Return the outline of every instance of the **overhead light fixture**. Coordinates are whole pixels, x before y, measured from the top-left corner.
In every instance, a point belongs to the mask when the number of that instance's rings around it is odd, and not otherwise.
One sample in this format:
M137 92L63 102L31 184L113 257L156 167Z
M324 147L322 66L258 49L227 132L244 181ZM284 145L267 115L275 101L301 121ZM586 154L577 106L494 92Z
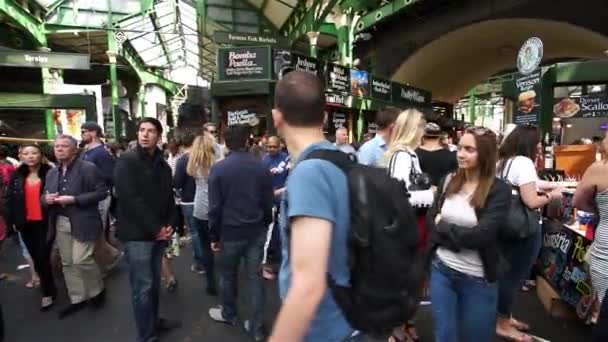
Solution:
M570 128L574 125L570 124L567 124L566 127L568 128Z
M113 51L106 51L108 58L110 64L116 64L117 62L117 53Z
M553 118L554 123L555 122L557 122L561 121L561 119L557 117Z

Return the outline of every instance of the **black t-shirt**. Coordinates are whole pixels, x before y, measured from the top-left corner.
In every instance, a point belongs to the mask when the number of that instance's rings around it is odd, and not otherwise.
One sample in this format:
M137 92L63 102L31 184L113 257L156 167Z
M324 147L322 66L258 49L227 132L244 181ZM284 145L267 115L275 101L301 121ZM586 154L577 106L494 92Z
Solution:
M458 165L456 156L456 152L452 152L447 149L442 149L433 151L429 151L418 147L416 151L420 164L421 170L430 176L433 185L438 186L441 179L449 173L457 169Z

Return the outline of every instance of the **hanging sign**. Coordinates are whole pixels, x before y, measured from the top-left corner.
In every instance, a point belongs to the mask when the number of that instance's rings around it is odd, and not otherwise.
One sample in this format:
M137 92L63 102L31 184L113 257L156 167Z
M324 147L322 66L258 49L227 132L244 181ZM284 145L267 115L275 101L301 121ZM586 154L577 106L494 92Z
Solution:
M517 91L516 106L513 117L513 122L516 124L529 124L533 125L538 123L541 112L541 99L540 97L542 88L541 83L541 71L540 69L528 75L518 74L515 79L515 84Z
M431 93L425 90L397 83L392 83L392 101L399 103L403 103L412 105L425 106L430 105L432 98Z
M214 42L217 44L246 45L264 45L288 47L289 45L289 40L285 37L273 35L265 34L219 31L214 31Z
M369 73L365 71L351 69L351 93L356 96L361 97L368 97L370 92L369 77Z
M300 71L310 73L319 76L320 69L320 65L319 61L313 58L294 53L288 50L282 49L274 49L273 65L274 75L276 79L280 79L285 76L288 72L295 71Z
M378 78L371 76L371 98L386 101L391 101L392 89L392 84L390 81Z
M251 124L257 117L257 113L251 112L247 109L243 109L241 110L227 111L227 125L229 126L245 124Z
M317 75L319 74L320 64L317 60L313 58L292 53L292 65L295 71L301 71Z
M542 61L544 51L543 47L543 43L541 39L536 37L532 37L527 40L521 47L518 54L517 59L517 66L518 70L521 74L526 75L530 74L536 70L540 65Z
M247 48L218 49L218 78L220 81L233 80L256 79L270 79L270 51L269 47L251 47Z
M566 98L558 99L554 105L553 110L556 117L561 118L580 117L584 118L597 117L608 117L608 97L604 95L587 95L575 98Z
M340 94L330 93L326 93L325 98L326 96L326 101L327 105L334 106L346 106L347 104L347 96Z
M328 91L332 91L344 93L349 93L351 85L350 82L350 71L348 68L335 64L327 64L327 87Z
M47 52L37 51L29 51L6 49L0 49L0 65L5 66L39 68L70 69L79 70L90 70L90 55L84 54Z

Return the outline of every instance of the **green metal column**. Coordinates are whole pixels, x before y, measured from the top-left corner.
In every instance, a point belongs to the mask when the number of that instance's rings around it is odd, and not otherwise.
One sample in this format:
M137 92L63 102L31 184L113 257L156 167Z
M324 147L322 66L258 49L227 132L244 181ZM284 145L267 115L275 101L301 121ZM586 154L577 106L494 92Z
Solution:
M348 63L349 31L348 17L346 13L342 13L339 19L339 23L336 23L337 29L337 42L340 58L339 63L345 65Z
M469 98L469 118L471 122L471 124L475 125L476 117L476 99L475 95L471 95Z
M138 95L138 99L140 107L139 113L139 117L142 118L146 116L146 101L145 97L146 85L142 80L140 87Z
M310 55L311 57L316 58L317 58L318 52L318 47L317 43L319 34L319 32L308 32L307 35L309 39Z
M220 125L221 115L219 107L218 99L216 97L212 97L211 102L211 122L215 123L218 127L218 129Z
M51 73L51 70L47 68L42 68L41 71L42 75L43 87L43 94L52 94L52 89L55 85L64 83L63 82L62 74L61 70L54 69ZM48 139L54 139L56 132L55 122L53 113L53 109L49 109L45 111L45 120L46 134ZM50 49L44 48L45 51L49 51Z
M121 136L122 121L119 115L119 102L120 100L118 92L118 84L117 61L118 50L114 31L110 30L108 33L108 49L107 53L109 60L109 73L111 92L111 106L110 111L113 123L113 135L115 139L119 139Z

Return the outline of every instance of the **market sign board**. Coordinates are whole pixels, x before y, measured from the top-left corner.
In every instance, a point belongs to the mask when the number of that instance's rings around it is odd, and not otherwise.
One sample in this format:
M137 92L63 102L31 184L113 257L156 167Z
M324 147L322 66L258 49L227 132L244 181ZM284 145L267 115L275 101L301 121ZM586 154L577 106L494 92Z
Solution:
M556 118L567 118L576 117L581 118L604 117L608 117L608 96L604 95L586 95L579 97L569 97L558 99L557 98L554 104L553 111Z
M349 69L345 67L335 64L331 63L327 65L327 90L333 92L346 93L350 93L351 88L351 84L350 80L351 74Z
M318 76L320 69L320 63L316 59L309 57L297 54L292 53L292 66L295 71L301 71L313 74Z
M6 49L0 49L0 66L39 68L69 69L76 70L90 70L90 55L86 54L62 53L35 51L29 51Z
M251 46L254 45L277 46L285 47L289 46L289 40L285 37L266 34L246 33L238 32L216 31L214 33L214 42L218 44L245 45Z
M431 104L432 98L431 93L425 90L397 83L392 83L392 100L393 102L419 106L427 106Z
M250 80L271 79L270 54L270 47L243 47L241 48L234 48L218 49L218 81Z
M332 118L332 122L333 124L335 129L339 129L340 128L345 127L347 119L345 113L334 112Z
M365 71L351 69L351 93L356 96L361 97L368 97L370 93L369 73Z
M237 110L227 111L227 125L229 126L246 124L250 124L256 120L257 114L247 109L241 109Z
M516 105L513 117L513 123L518 124L527 124L536 125L539 121L541 113L541 92L542 88L541 81L542 73L540 69L535 70L537 71L527 75L519 74L515 76L515 84L517 92Z
M327 105L334 106L347 106L347 96L341 94L331 93L326 93L325 96Z
M379 78L372 76L371 79L371 98L390 102L392 93L392 82Z

